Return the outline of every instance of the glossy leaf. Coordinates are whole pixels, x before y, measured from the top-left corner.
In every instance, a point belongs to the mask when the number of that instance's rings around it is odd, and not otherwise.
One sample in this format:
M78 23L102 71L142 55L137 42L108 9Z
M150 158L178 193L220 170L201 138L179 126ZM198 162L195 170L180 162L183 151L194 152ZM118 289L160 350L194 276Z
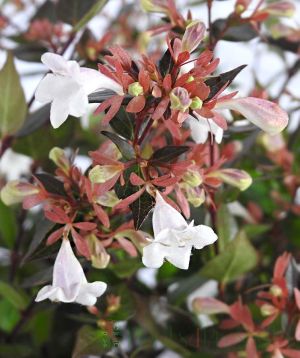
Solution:
M1 115L0 120L0 130L2 137L7 135L11 135L17 132L21 128L26 116L27 108L26 102L23 90L21 86L20 79L15 67L13 57L11 53L8 53L6 61L4 66L0 71L0 86L1 90L0 103L0 111Z
M24 310L27 306L28 302L28 299L23 292L22 294L19 292L13 287L7 283L3 281L0 281L0 296L4 297L7 301L8 301L16 308L20 310Z
M52 194L60 195L65 196L66 194L65 192L63 183L57 179L53 176L49 174L43 173L39 173L41 174L35 174L35 177L42 183L46 190Z
M227 20L223 19L217 19L212 25L212 32L214 36L214 37L218 38L222 35L222 40L237 42L242 41L249 41L253 39L258 36L258 34L250 23L238 24L232 24L232 25L228 27L228 28L223 35L224 30L227 25Z
M215 279L220 282L225 283L231 282L239 277L244 274L248 272L256 266L257 262L257 255L255 250L248 240L243 232L240 232L236 237L226 248L223 252L214 258L205 265L202 269L200 273L203 276L208 278Z
M181 155L189 150L189 146L166 146L162 148L161 148L154 152L150 160L152 164L160 162L164 162L168 163L172 161Z
M83 1L81 0L59 0L57 4L56 11L59 20L74 26L74 30L75 32L79 30L94 16L99 12L105 4L106 4L107 0L87 0Z
M134 115L131 114L126 112L123 106L121 106L118 112L114 117L109 123L116 133L121 135L125 138L131 140L133 139L134 129L134 124L135 126L134 119Z
M114 133L106 131L102 131L101 133L108 138L117 146L121 153L124 158L125 159L129 160L134 158L135 157L135 153L133 148L131 144L125 139Z
M213 97L226 85L226 87L230 85L231 83L235 78L246 66L247 65L242 65L230 71L223 73L218 76L214 77L210 77L209 79L205 81L205 84L209 86L210 90L209 96L208 97L205 101L209 100Z

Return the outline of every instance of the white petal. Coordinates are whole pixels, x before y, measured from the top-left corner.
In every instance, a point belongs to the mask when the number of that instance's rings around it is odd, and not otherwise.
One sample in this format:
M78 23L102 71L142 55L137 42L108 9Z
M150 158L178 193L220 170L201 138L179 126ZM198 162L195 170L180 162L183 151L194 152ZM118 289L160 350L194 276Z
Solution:
M48 103L50 102L55 98L56 94L55 86L54 85L56 76L52 74L47 74L41 81L38 86L35 93L35 97L37 101L44 103Z
M50 112L50 120L51 124L55 129L62 125L66 120L69 114L69 103L60 99L56 99L52 102Z
M143 254L142 261L145 266L151 268L158 268L162 266L164 262L165 252L165 247L158 243L153 242L143 248Z
M76 302L83 305L90 306L94 305L97 301L97 297L100 297L105 291L107 287L106 283L102 282L98 281L100 282L89 283L85 285L82 286L80 291L76 299Z
M218 237L213 230L213 229L208 226L204 225L200 225L193 227L191 227L182 235L191 239L190 243L197 249L201 249L205 246L212 244L218 239Z
M82 67L81 69L80 67L80 73L78 79L78 80L82 85L84 89L84 90L87 95L97 90L110 90L115 92L121 95L123 94L123 89L121 85L120 84L101 73L100 72L93 69L87 68Z
M164 200L157 190L156 195L156 202L153 214L153 226L154 236L156 237L162 230L167 229L184 230L188 226L183 216L175 209L166 202Z
M71 99L69 101L69 114L75 116L75 117L79 117L83 115L87 112L88 108L88 98L83 89L81 88L80 88L77 93L73 95Z
M64 302L66 303L75 302L76 298L77 297L80 290L80 284L75 285L77 286L72 287L72 290L65 291L60 287L55 287L51 285L46 286L44 287L39 291L37 296L35 300L37 302L39 302L43 300L48 299L55 302Z
M217 103L216 108L225 108L229 109L234 110L241 113L245 118L266 132L270 134L275 134L280 132L287 126L288 122L288 117L287 113L280 108L277 104L264 99L251 97L245 98L240 98L221 101Z
M75 256L71 247L69 240L63 239L62 244L54 264L53 279L53 286L57 287L61 287L65 292L73 290L76 285L81 284L86 284L87 282L85 275L81 266L78 260Z
M213 120L209 119L208 118L210 129L210 131L214 134L216 142L219 144L221 143L223 136L223 129L216 124Z
M203 119L198 120L191 116L190 115L187 122L191 130L191 136L195 143L200 144L205 143L208 138L209 131L209 127L207 121L208 120L201 120Z
M188 269L190 260L191 250L191 246L189 245L184 246L186 247L173 247L169 248L168 254L166 254L166 259L175 266L181 269Z
M55 73L64 75L68 72L67 65L68 61L63 58L62 56L52 53L48 53L50 52L46 53L41 56L41 60L51 71Z

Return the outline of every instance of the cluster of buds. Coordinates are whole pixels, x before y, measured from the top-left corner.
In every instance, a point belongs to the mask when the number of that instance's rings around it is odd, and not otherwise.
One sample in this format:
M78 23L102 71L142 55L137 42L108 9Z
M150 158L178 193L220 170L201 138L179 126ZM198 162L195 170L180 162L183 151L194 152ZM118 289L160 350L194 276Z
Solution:
M34 184L15 182L7 184L2 190L1 195L4 202L10 204L22 201L25 209L41 204L45 217L54 224L47 240L48 246L62 239L62 244L55 262L52 284L42 288L37 297L38 301L46 299L93 305L106 288L106 284L102 282L88 283L79 261L75 257L70 240L74 243L77 253L89 260L95 268L104 268L111 264L111 253L116 249L123 249L129 256L136 257L140 253L145 266L155 268L161 267L166 259L180 269L188 269L192 250L199 250L215 242L218 237L212 228L186 221L190 216L190 204L196 207L205 204L215 208L214 193L224 183L234 186L241 190L247 189L253 180L245 171L226 167L226 147L223 153L216 150L215 142L220 143L228 124L222 110L227 109L238 113L271 135L283 130L288 122L287 114L276 104L264 99L255 97L235 98L236 93L222 94L244 66L216 76L213 75L219 64L212 51L205 49L198 55L193 54L204 41L206 28L201 21L192 21L190 14L187 21L174 10L173 1L168 0L168 10L163 2L157 1L144 3L145 7L155 5L151 11L157 10L157 6L172 15L172 26L180 24L184 30L181 37L171 33L166 37L167 49L158 62L144 54L138 63L121 46L112 46L97 70L81 66L75 61L68 61L56 54L47 53L42 56L42 62L52 71L43 78L38 87L35 96L38 101L51 104L50 121L54 128L60 127L69 115L80 117L86 113L90 102L100 103L95 113L105 112L100 125L105 126L109 124L114 131L101 131L107 139L97 150L89 153L93 165L83 174L60 148L53 148L48 157L57 165L56 176L45 174L35 174ZM154 237L139 230L153 208L152 224ZM249 335L260 331L253 324L249 324Z
M47 19L43 19L39 20L35 20L31 23L29 28L25 35L24 34L25 39L32 42L36 41L44 43L46 47L52 48L55 52L59 47L65 40L67 34L64 30L62 24L54 24Z
M287 320L294 330L294 339L299 342L300 336L299 310L300 304L300 292L298 288L289 287L287 270L291 270L292 260L291 254L285 253L278 258L275 264L272 281L267 291L265 290L259 291L257 295L256 306L260 308L261 316L261 320L258 324L254 321L250 306L242 303L241 299L231 305L228 305L217 299L210 297L211 298L196 297L193 301L192 306L195 313L212 315L223 314L229 315L229 319L220 320L219 328L226 330L230 330L241 326L243 331L235 331L226 335L219 340L218 345L221 348L228 348L246 340L245 352L247 358L258 357L264 352L271 352L273 357L289 357L294 358L299 356L299 350L293 349L292 344L284 335L280 336L273 336L272 325L278 317L287 317ZM266 347L266 351L257 348L256 339L269 341L273 342ZM229 356L235 357L235 353Z

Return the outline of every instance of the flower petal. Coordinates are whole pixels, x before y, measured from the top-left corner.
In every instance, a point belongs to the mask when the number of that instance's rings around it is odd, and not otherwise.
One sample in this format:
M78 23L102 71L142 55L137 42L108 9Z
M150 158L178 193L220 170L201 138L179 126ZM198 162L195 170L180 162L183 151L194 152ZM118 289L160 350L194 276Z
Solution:
M175 266L181 269L185 269L185 270L189 268L190 257L191 255L191 250L192 246L188 245L187 245L183 247L170 247L167 254L166 255L166 260L167 260Z
M197 225L199 226L191 227L189 228L186 233L182 235L187 235L191 238L190 243L197 249L201 249L206 246L214 243L218 238L218 237L213 230L213 229L208 226L204 225Z
M142 261L145 266L151 268L158 268L162 266L164 262L164 251L165 247L158 243L153 242L143 248L143 254Z
M53 53L47 52L41 56L41 61L53 72L58 74L65 75L67 72L67 65L68 61L61 56Z
M115 92L120 95L124 94L122 86L120 84L96 70L88 68L83 67L81 68L80 69L80 73L78 78L80 83L81 83L86 94L89 94L97 90L110 90Z
M153 226L154 234L155 238L161 231L165 229L184 230L188 225L182 215L175 209L164 200L157 190L156 195L156 202L153 214Z
M105 292L107 288L107 284L103 282L98 281L98 282L89 283L81 287L81 289L76 299L76 302L83 305L90 306L94 305L97 301L97 297L99 297Z
M287 126L288 122L288 116L286 112L281 109L278 105L272 102L263 99L251 97L243 98L232 99L221 101L217 103L216 108L230 109L239 112L247 119L269 134L275 134L280 132Z

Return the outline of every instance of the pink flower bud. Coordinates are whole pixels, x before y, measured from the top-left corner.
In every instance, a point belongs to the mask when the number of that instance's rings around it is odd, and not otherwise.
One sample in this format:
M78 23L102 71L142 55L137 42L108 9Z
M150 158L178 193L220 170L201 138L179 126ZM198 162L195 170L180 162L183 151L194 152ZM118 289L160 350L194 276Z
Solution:
M190 23L186 28L185 32L182 39L182 51L187 51L191 53L193 51L197 48L203 39L205 34L205 24L200 21L195 20Z
M192 102L192 100L190 99L188 91L185 88L181 87L175 87L170 94L171 108L171 109L175 110L179 110L181 112L185 112L189 107Z
M228 184L236 187L242 191L246 190L252 183L252 179L250 175L246 172L242 170L236 169L222 169L215 171L206 175L209 177L214 177L219 179Z
M209 314L228 313L229 311L229 307L224 303L212 297L198 297L200 298L195 298L192 303L192 306L195 313L200 314Z
M250 97L242 98L224 100L217 103L216 108L223 109L228 109L236 111L240 113L248 120L266 132L270 134L276 134L280 132L287 126L288 122L288 117L287 113L283 110L276 104L270 101L258 98Z
M269 4L268 6L260 11L258 12L265 12L269 14L269 15L281 17L292 17L295 13L296 9L294 4L290 1L280 1L278 2Z

